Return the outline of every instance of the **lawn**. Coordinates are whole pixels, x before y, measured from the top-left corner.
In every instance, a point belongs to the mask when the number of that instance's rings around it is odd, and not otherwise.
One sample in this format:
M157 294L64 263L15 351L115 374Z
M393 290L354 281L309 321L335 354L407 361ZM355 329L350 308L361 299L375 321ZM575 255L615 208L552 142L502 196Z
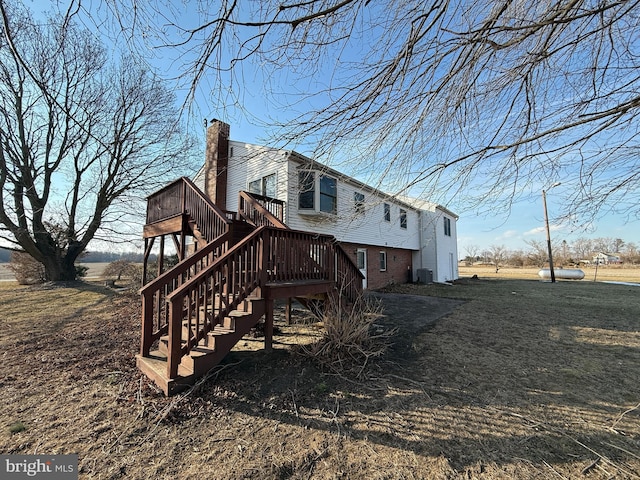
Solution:
M234 479L308 479L543 478L628 479L640 477L640 287L589 282L558 282L482 278L461 280L454 285L397 286L382 300L388 304L379 328L398 327L395 344L383 357L370 361L364 369L347 366L341 374L298 352L285 338L308 332L308 325L287 326L279 320L274 353L237 351L194 390L167 400L135 369L134 357L139 339L138 299L86 284L41 288L0 284L2 371L0 375L0 450L4 453L79 453L81 478ZM443 316L429 314L444 305Z

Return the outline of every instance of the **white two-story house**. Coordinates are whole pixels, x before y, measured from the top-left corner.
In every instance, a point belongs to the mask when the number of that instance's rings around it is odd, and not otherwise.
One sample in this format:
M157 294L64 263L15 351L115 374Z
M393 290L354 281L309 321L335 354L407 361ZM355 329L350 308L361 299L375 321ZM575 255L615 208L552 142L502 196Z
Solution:
M420 280L424 281L447 282L458 278L456 227L458 216L442 206L420 199L392 196L321 164L294 151L250 144L229 139L229 125L216 120L208 127L205 163L193 181L221 208L231 211L238 210L238 191L246 191L285 201L284 222L292 229L333 235L354 259L365 278L364 287L371 289L379 288L391 283L403 283Z

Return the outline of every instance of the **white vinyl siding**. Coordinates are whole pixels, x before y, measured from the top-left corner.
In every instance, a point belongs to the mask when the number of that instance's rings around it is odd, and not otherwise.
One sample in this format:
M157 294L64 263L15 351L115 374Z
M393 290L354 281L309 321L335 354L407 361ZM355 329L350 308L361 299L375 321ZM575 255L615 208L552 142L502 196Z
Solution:
M288 182L290 186L286 200L288 207L285 221L289 227L295 230L312 231L324 234L334 235L339 241L357 244L417 250L419 247L418 212L406 205L390 201L388 196L378 196L373 192L366 192L366 207L362 213L356 214L354 210L354 185L341 178L337 179L337 210L335 215L327 214L309 215L298 209L299 201L299 172L304 171L297 162L290 160ZM406 211L407 229L400 228L400 207ZM385 221L385 203L389 205L390 221ZM277 182L281 183L281 178L279 174ZM316 170L316 174L322 173Z
M266 195L281 200L287 200L287 161L282 151L238 142L231 142L234 155L229 160L227 191L227 210L237 211L238 205L238 191L249 190L249 182L261 181L261 189L266 189Z

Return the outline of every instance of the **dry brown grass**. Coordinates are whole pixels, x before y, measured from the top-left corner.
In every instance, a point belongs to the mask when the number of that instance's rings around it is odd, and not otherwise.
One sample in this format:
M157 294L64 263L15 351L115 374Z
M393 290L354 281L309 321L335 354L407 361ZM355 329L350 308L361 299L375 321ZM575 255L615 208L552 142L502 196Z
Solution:
M435 478L530 479L537 478L632 479L640 476L640 290L636 287L587 282L558 282L484 279L462 281L455 285L403 286L383 299L385 317L378 322L386 328L398 327L395 344L383 358L369 364L361 379L336 375L311 359L290 354L294 336L305 335L311 325L286 326L280 319L272 353L238 350L196 390L183 397L166 399L135 370L134 358L139 334L138 300L94 286L72 285L57 289L39 289L0 285L2 369L0 373L0 451L7 453L79 453L82 478L181 479L299 479L426 479ZM443 304L450 313L436 321L432 313Z
M462 277L470 277L474 275L483 278L506 279L540 280L538 273L540 269L531 267L516 268L512 267L501 267L497 273L495 267L475 265L473 266L459 266L459 275ZM586 274L582 282L602 281L616 281L640 283L640 267L621 265L600 265L596 270L595 266L583 266L579 268Z

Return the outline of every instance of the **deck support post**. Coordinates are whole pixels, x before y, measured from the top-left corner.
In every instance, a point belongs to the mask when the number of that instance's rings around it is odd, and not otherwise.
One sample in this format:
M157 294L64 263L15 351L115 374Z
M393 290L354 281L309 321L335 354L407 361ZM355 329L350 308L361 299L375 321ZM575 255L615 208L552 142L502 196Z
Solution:
M266 352L270 353L272 350L273 337L274 325L274 299L270 297L265 297L265 306L266 310L265 315L265 344L264 348Z
M291 325L291 320L292 302L292 298L288 296L287 300L285 314L287 325Z

